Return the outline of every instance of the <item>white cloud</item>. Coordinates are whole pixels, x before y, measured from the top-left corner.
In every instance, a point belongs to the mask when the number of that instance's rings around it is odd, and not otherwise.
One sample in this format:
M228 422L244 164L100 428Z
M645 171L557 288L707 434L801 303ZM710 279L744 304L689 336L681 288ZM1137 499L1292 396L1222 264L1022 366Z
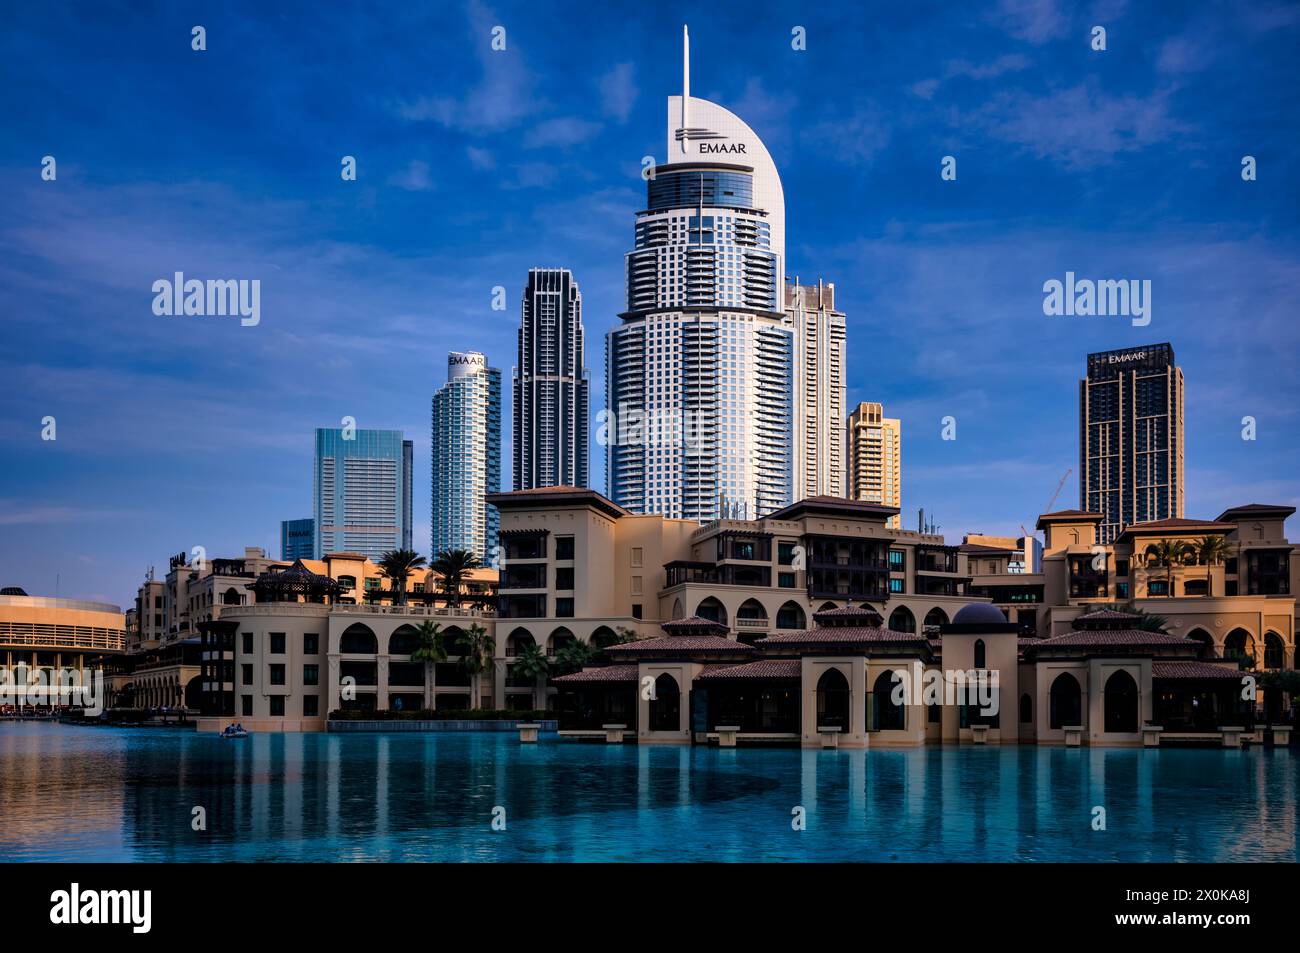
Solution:
M599 123L574 117L560 117L541 122L524 136L524 146L528 148L564 148L587 142L598 134L601 128Z
M390 176L388 180L390 184L408 191L429 191L433 189L434 185L430 175L430 167L428 163L420 160L412 160L404 169Z

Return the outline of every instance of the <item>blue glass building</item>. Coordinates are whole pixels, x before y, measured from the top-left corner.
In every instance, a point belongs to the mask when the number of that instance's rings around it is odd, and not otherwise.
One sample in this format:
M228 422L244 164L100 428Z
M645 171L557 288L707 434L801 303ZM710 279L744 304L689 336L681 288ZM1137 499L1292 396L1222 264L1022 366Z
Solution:
M314 558L315 518L305 518L281 521L281 559L285 561Z
M376 560L387 550L412 547L411 498L413 443L404 439L402 430L316 429L313 557L322 558L325 553L341 551L358 552Z

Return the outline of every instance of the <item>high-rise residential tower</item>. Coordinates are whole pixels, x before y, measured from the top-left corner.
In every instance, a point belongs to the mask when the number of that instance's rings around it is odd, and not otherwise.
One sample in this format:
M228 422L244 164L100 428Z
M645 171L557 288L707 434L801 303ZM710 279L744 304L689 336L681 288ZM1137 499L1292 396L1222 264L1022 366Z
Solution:
M402 431L346 428L339 429L317 428L314 481L314 525L313 554L318 559L328 552L343 551L358 552L377 560L384 551L412 548L411 506L412 442L404 439Z
M794 475L793 496L795 500L818 496L846 496L845 437L846 395L846 317L834 308L834 284L800 285L797 279L785 286L785 312L794 329L794 356L793 447Z
M531 269L523 296L517 360L513 381L513 486L515 490L554 486L588 486L588 382L585 365L581 291L567 269Z
M1080 508L1102 515L1098 543L1113 543L1125 526L1135 523L1184 516L1184 380L1170 344L1166 343L1088 354L1086 377L1080 381Z
M499 518L496 507L486 503L486 495L500 491L501 459L501 371L488 366L484 355L477 352L451 352L448 358L448 381L432 398L432 517L431 552L433 556L450 549L462 549L474 553L486 565L496 565Z
M793 327L783 316L784 200L780 178L765 145L743 121L717 104L689 96L689 55L684 34L684 91L668 100L667 164L655 167L647 181L647 206L636 215L634 249L626 255L627 309L606 341L607 409L599 416L598 438L607 444L607 487L613 500L631 511L700 520L760 517L789 503L792 496Z
M853 499L901 508L901 425L898 419L884 417L881 403L862 402L849 417L847 427L848 497ZM896 515L887 520L887 525L896 529L900 527L900 518Z

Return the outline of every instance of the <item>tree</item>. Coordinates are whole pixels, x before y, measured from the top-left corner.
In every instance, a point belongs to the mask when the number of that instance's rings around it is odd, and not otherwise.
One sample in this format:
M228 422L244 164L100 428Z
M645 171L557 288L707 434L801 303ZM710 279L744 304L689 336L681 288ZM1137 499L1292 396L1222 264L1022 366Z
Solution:
M461 664L469 674L471 681L472 707L477 708L481 707L481 674L492 666L495 650L495 640L483 627L475 623L462 633L457 643L462 653Z
M468 551L460 549L448 549L438 554L430 567L440 578L440 586L446 598L448 605L457 607L461 605L462 591L471 571L481 568L481 563L476 555Z
M1223 562L1231 553L1232 549L1225 537L1221 535L1208 535L1198 539L1194 545L1197 561L1207 566L1207 596L1213 596L1212 567Z
M1192 546L1182 540L1163 539L1149 545L1145 551L1149 567L1152 563L1165 569L1166 597L1173 597L1173 569L1175 565L1181 565L1194 558Z
M532 680L536 691L536 685L546 677L550 669L549 661L543 651L534 643L529 643L517 652L516 659L513 665L513 671L515 675Z
M599 652L588 643L576 639L557 651L555 658L556 666L565 674L579 671L595 658Z
M379 567L382 575L391 580L394 605L406 605L406 582L411 573L425 565L425 558L412 550L398 549L384 552L379 559Z
M440 624L429 619L424 619L417 629L419 644L411 656L411 661L424 662L426 666L425 683L425 710L433 709L434 667L436 663L445 662L448 656Z

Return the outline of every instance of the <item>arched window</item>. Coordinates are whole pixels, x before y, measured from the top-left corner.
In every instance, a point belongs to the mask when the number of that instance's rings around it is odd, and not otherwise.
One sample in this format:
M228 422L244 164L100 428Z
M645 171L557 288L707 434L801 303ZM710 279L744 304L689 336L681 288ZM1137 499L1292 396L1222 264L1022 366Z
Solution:
M1109 732L1136 732L1138 728L1138 689L1135 681L1127 671L1119 670L1111 675L1106 683L1104 691L1104 731Z
M1215 657L1214 641L1210 633L1200 628L1196 628L1189 632L1186 637L1199 642L1204 646L1200 653L1201 658L1211 658Z
M893 631L905 633L915 633L916 629L915 617L907 607L899 606L894 609L889 618L888 628Z
M1265 669L1280 669L1284 667L1284 644L1280 636L1270 630L1265 637L1264 665Z
M817 612L822 612L836 609L837 607L836 603L832 602L824 602L817 610Z
M367 626L361 623L353 623L341 634L339 651L343 654L378 654L378 642L375 633Z
M820 676L816 690L817 718L817 729L838 728L843 732L850 731L850 690L848 682L842 672L836 668L829 668Z
M949 624L949 619L947 615L941 608L935 607L926 614L924 621L924 626L940 626Z
M894 702L894 693L897 682L893 669L881 673L874 682L871 698L872 722L876 730L904 730L906 722L906 709L903 704ZM901 676L906 677L906 673L902 671Z
M1255 648L1253 636L1246 630L1238 628L1229 633L1225 640L1224 647L1224 657L1241 662L1251 663L1255 662Z
M977 639L974 644L974 660L973 664L976 669L983 669L987 667L986 660L986 648L984 640Z
M418 631L412 625L404 624L394 631L389 638L388 655L410 655L419 645L420 640Z
M222 604L227 605L240 605L242 601L241 595L234 587L230 587L222 594Z
M1021 696L1019 704L1019 719L1021 723L1030 724L1033 720L1033 705L1031 696L1027 693Z
M806 617L803 609L797 604L793 602L785 602L778 611L775 624L778 629L803 630L806 626Z
M617 644L619 637L616 632L607 626L599 626L594 630L588 640L592 646L602 649L610 645Z
M566 647L573 644L576 640L572 632L565 627L560 627L553 632L548 641L546 654L552 657Z
M722 603L714 597L710 596L702 601L697 608L695 614L700 617L724 625L728 624L726 610Z
M653 731L680 731L680 688L671 674L663 673L654 681L655 693L649 704L649 728Z
M454 657L460 655L462 651L460 641L465 632L458 626L449 626L443 630L443 643L448 655Z
M520 627L511 631L507 639L505 653L507 657L518 657L527 646L536 646L536 640L527 629Z
M737 621L743 623L760 623L765 625L768 620L767 612L761 603L754 599L747 599L737 610Z
M1082 724L1081 691L1078 681L1069 672L1064 672L1057 676L1050 689L1050 727L1055 730L1068 726L1077 726Z

